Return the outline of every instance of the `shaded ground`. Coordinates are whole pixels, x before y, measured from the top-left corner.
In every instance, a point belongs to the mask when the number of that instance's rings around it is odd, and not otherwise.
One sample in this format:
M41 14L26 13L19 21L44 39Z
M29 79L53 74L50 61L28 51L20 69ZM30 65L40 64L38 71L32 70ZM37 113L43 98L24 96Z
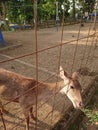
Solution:
M83 67L87 67L88 68L90 72L94 72L92 76L87 74L88 75L80 75L79 79L82 85L84 90L87 85L88 85L90 80L94 78L94 77L98 71L98 42L97 35L94 36L96 37L92 37L77 41L69 42L62 47L61 64L66 71L71 75L71 73L78 70ZM40 51L40 53L38 53L39 79L39 80L44 81L48 78L53 74L57 72L59 64L60 51L60 47L56 47L49 49L44 49L55 45L55 46L61 43L61 36L62 32L60 27L58 32L57 33L55 28L51 28L49 29L44 29L38 30L38 50L43 50L45 51ZM11 49L3 50L5 51L0 51L0 61L25 54L35 52L36 48L34 39L35 39L34 31L33 30L29 30L27 31L5 32L3 32L5 40L8 44L22 44L22 46L16 47ZM52 109L54 101L53 100L54 98L50 99L50 101L43 105L38 112L38 115L40 122L39 130L46 129L48 129L59 120L63 112L66 112L66 110L71 104L67 98L66 97L66 101L61 97L57 96L57 100L55 104L55 110L53 115L52 117L52 113L50 113L47 117L47 115ZM30 76L36 78L36 55L34 54L17 60L16 60L0 64L0 67L5 68L12 71L28 76ZM6 121L7 129L8 130L18 125L19 126L13 129L18 130L24 130L24 123L19 123L22 121L23 117L20 107L16 104L11 103L6 106L7 111L8 109L8 114L4 114L4 117ZM93 25L87 24L85 26L81 28L80 35L79 32L79 25L67 26L64 29L63 39L63 43L69 41L79 38L85 37L89 34L87 33L91 34L95 32L92 28L93 28ZM50 82L57 81L57 80L56 76L52 78L47 81L47 82L52 81ZM34 127L34 122L32 121L30 125L32 130ZM0 121L0 130L3 130L2 124ZM5 47L0 47L0 49ZM11 45L6 45L9 46Z

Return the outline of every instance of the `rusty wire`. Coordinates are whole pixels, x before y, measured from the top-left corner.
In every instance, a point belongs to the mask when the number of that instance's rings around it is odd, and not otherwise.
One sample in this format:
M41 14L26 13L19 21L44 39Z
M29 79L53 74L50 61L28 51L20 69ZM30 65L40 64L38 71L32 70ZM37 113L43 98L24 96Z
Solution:
M41 106L45 104L49 99L45 102L45 103L41 105ZM53 75L51 76L49 77L51 78L53 76L55 76ZM29 91L30 91L29 89L26 93ZM32 89L34 89L33 87ZM47 82L47 79L46 80ZM36 86L35 85L35 87L36 87ZM53 95L52 96L53 98ZM49 96L49 98L50 98L50 97Z
M96 30L96 18L97 18L95 14L93 29L96 31L94 32L95 34L92 38L91 45L89 50L88 55L86 59L86 61L84 67L87 67L87 64L89 60L91 49L92 51L92 47L94 43L94 39L97 31ZM83 56L82 58L83 58L81 61L80 67L79 67L80 69L83 65L83 61L85 57L86 54L87 44L90 37L89 36L86 41L86 44ZM90 34L90 32L92 25L91 27L91 23L90 25L88 33L88 37ZM85 83L84 78L82 77L83 86ZM95 50L93 52L92 58L93 58ZM93 72L94 68L93 70L90 71ZM98 37L97 36L97 38L98 38ZM93 64L92 63L92 65L93 65ZM90 66L91 66L91 65L90 64ZM97 67L97 66L96 65L96 67Z
M83 61L85 58L87 47L88 42L90 37L87 37L85 47L82 58L79 68L81 68L83 65ZM89 36L91 31L91 24L90 24L87 36Z
M78 40L80 36L80 33L81 29L80 31L81 26L81 22L80 24L78 34L76 42L75 50L74 53L72 65L71 72L72 73L74 66L76 58L78 46L79 40Z
M50 49L52 49L56 47L60 47L58 62L58 69L56 74L49 77L47 77L49 78L44 81L46 81L50 78L56 75L58 75L58 73L59 67L61 60L60 62L61 58L61 54L62 46L69 43L73 42L77 42L74 54L73 62L72 67L72 71L73 69L75 60L76 60L77 49L79 40L87 39L86 44L87 44L89 38L92 37L93 37L92 41L92 45L90 46L92 46L94 41L95 35L97 32L93 33L94 34L89 35L90 31L88 32L88 36L86 37L79 38L80 32L80 27L79 30L77 39L63 43L62 41L63 39L63 30L62 28L61 43L58 45L57 45L46 48L39 50L38 50L37 46L38 48L37 43L37 25L34 26L36 26L35 29L35 39L36 47L36 51L34 52L19 56L6 60L0 61L0 63L4 63L10 61L21 58L32 55L34 55L35 53L36 57L36 81L37 81L35 86L29 90L25 93L24 94L28 93L32 89L36 88L36 112L35 110L36 114L36 118L37 116L37 111L38 109L37 104L38 88L39 86L40 88L40 83L38 81L38 53L40 53L44 51L46 51ZM53 109L47 114L46 118L50 115L48 114L52 114L51 118L51 122L52 122L52 118L54 109L54 103L53 105ZM88 58L89 60L89 55L91 51L91 47L88 54L87 60ZM51 96L54 97L54 101L55 99L56 92ZM37 129L37 124L36 122L35 129ZM45 104L47 101L45 102L41 105L41 106ZM85 56L86 55L83 55L83 60ZM58 80L58 76L57 77L57 82ZM6 104L3 105L7 105L9 102ZM51 98L49 96L49 99L48 100ZM9 101L11 102L14 100ZM36 2L36 0L33 1ZM88 60L86 62L87 64ZM36 18L36 13L35 16ZM14 129L13 127L12 129ZM85 50L86 52L86 49Z
M60 42L61 45L59 49L58 63L57 73L56 86L54 92L53 104L51 112L51 124L52 126L53 118L53 114L54 110L55 102L56 91L57 85L59 74L59 69L61 62L62 48L63 40L64 26L64 20L65 16L64 18L65 14L65 4L64 6L63 14L62 21L62 26L61 39L61 44ZM64 4L65 2L65 0L64 0ZM51 125L50 128L51 130Z
M90 59L89 60L91 52L92 50L93 50L92 58L93 58L95 52L95 48L94 51L93 48L92 48L94 45L95 34L92 38L91 45L88 52L86 60L84 67L87 67L87 65ZM82 80L84 86L85 84L85 80L82 76ZM93 63L91 63L90 66L93 66ZM93 72L94 68L93 69L89 72ZM95 33L96 35L96 31L95 29ZM96 37L98 38L97 35ZM95 42L95 44L96 44L96 43ZM97 65L96 66L97 68ZM90 77L89 78L90 80Z
M74 54L73 59L71 71L72 74L73 70L76 58L78 47L79 40L78 40L80 36L81 28L81 26L85 26L84 25L83 20L84 7L84 1L82 1L82 4L83 8L82 9L83 13L81 15L81 19L78 32L76 43ZM82 24L83 24L83 25L82 25Z
M92 39L90 48L87 55L86 61L84 66L86 66L89 60L92 49L92 47L94 43L95 35L94 35Z
M38 98L38 45L37 41L38 43L37 38L37 0L34 0L34 27L35 35L35 39L36 53L36 119L37 119L37 112ZM37 120L36 120L35 129L36 130L37 130ZM33 99L32 98L32 100L33 100Z
M92 59L94 57L95 51L96 48L94 46L93 50ZM93 72L95 68L97 68L97 64L95 67L95 63L93 68L92 66L93 69L91 69L91 74ZM97 41L98 43L98 36L95 37L97 37L96 40L95 45ZM90 64L93 66L93 62Z
M82 40L87 38L88 37L92 37L96 34L98 33L97 31L96 33L94 33L88 36L77 39L72 40L62 43L63 44L54 45L50 47L45 48L37 51L38 55L40 53L54 48L65 45L69 43L73 43L77 41L78 40ZM1 59L0 64L3 63L14 60L26 57L33 55L37 54L36 53L36 51L33 51L35 52L25 54L23 55L17 56L6 60L2 60Z
M97 4L95 12L94 23L93 28L95 31L95 33L96 35L96 25L97 13L98 0L96 2ZM89 50L87 59L85 63L85 67L87 65L90 55L90 53L92 48L90 48L90 50ZM94 43L94 41L95 37L96 36L94 35L92 39L91 46L92 47Z
M53 95L50 97L42 104L41 105L38 109L46 103L48 102L48 100L52 97L54 97L54 95ZM52 109L46 116L43 120L44 120L52 113ZM59 92L58 90L57 94Z
M44 105L47 101L43 104ZM52 110L50 113L53 112ZM52 77L51 75L50 79ZM48 116L50 114L46 115ZM47 81L47 80L46 79L46 81ZM34 89L34 88L33 87L33 89ZM30 91L30 90L29 89L29 91ZM52 96L53 96L53 95L52 94ZM49 98L50 98L50 97L49 96ZM46 118L47 118L47 117L46 117Z
M74 55L72 68L73 70L75 58L76 56L78 44L78 40L77 41L77 42ZM48 113L44 119L45 120L52 112L52 115L53 116L54 104L53 102L53 109ZM87 48L88 38L89 40L90 29L92 28L89 28L88 34L86 42L86 46ZM86 63L86 65L89 59L89 56L91 52L91 47L90 50L88 53L88 55ZM91 43L92 43L91 46L93 46L95 36L93 34L93 37ZM84 56L83 54L83 59L81 60L84 60L86 49L85 47ZM80 29L79 27L79 29L78 38L76 38L79 39ZM92 58L94 54L94 50L93 53ZM61 58L61 53L60 54L60 58ZM61 43L62 45L62 41L61 39ZM51 116L51 121L52 119L52 118ZM96 35L96 30L95 33ZM54 99L55 101L55 96ZM61 50L59 51L61 52ZM58 60L60 61L60 59ZM61 47L62 49L62 46ZM81 65L82 67L82 64Z
M94 44L94 40L96 35L96 28L94 34L95 32L95 34L92 38L91 45L86 59L85 66L86 66L89 60L91 51L92 51L92 47ZM94 24L94 28L95 26L97 24Z

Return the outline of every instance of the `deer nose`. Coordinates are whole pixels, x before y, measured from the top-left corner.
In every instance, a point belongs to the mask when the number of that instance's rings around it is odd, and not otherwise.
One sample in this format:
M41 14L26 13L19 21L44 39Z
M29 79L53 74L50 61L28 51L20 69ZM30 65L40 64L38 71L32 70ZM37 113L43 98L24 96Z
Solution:
M84 106L84 105L81 101L79 104L80 109L81 108L85 107Z

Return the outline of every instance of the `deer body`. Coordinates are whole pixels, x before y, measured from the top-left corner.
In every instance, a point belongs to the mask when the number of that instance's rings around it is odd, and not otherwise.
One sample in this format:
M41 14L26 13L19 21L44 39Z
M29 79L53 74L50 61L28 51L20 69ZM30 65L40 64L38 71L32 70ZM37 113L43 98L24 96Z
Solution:
M6 100L12 100L14 102L21 102L22 99L26 97L26 98L28 101L27 102L29 101L33 103L31 103L32 105L35 104L36 89L37 83L38 85L38 96L39 94L38 99L41 100L43 98L45 98L41 96L45 94L44 93L48 94L50 90L50 93L52 93L54 87L55 88L56 86L60 87L58 86L63 86L64 84L63 80L58 83L44 83L38 82L34 79L32 78L28 78L19 74L2 69L0 69L0 98L2 98ZM29 99L30 100L28 100L28 97ZM30 98L31 98L31 101L30 99Z
M68 97L72 102L74 106L75 107L81 107L81 105L79 106L79 103L82 103L82 100L80 92L80 88L77 88L77 92L75 89L74 91L75 95L77 94L78 95L78 99L77 97L76 102L75 101L71 99L73 96L73 95L70 96L70 92L73 93L69 90L71 89L68 83L73 84L73 81L67 77L64 75L64 71L62 69L61 76L61 77L63 80L57 83L46 83L38 82L34 79L32 78L28 78L19 74L3 69L0 69L0 99L1 99L3 99L10 101L17 102L20 104L20 108L21 107L26 120L26 130L29 130L29 114L35 121L36 119L33 114L33 105L35 105L36 101L36 87L38 83L38 101L45 98L49 95L53 93L53 89L55 89L55 87L60 87L62 88L60 92L66 94ZM1 109L3 110L3 108L2 104L1 100L0 101L0 107L2 107ZM69 81L71 80L71 82ZM75 97L77 96L74 96Z

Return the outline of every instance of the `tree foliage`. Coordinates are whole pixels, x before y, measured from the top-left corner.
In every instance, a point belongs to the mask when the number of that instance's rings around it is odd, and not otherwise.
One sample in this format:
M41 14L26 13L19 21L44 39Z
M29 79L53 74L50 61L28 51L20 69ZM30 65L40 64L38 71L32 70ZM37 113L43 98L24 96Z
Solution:
M5 3L5 5L7 10L6 12L8 13L5 13L7 18L11 21L9 22L16 23L32 23L34 16L34 10L33 12L34 8L34 5L33 0L0 0L0 10L1 14L5 14L4 13L2 6L2 1L4 6ZM62 17L63 11L61 7L64 3L64 0L37 0L37 4L38 18L38 22L42 22L40 21L55 19L56 17L56 1L58 1L58 13L60 20ZM85 12L92 12L94 8L95 2L95 0L85 0L85 3L84 1L83 3L84 0L65 0L66 3L65 8L65 16L68 17L70 16L71 9L72 11L73 18L75 18L75 14L77 11L78 9L79 11L83 10L83 14Z
M8 11L7 12L7 16L10 20L12 22L21 23L25 23L26 21L30 23L33 17L33 4L32 0L23 0L25 1L19 0L21 1L17 0L12 0L8 2L7 3Z
M84 6L85 10L85 11L92 12L94 9L95 1L97 0L85 0L85 8Z

